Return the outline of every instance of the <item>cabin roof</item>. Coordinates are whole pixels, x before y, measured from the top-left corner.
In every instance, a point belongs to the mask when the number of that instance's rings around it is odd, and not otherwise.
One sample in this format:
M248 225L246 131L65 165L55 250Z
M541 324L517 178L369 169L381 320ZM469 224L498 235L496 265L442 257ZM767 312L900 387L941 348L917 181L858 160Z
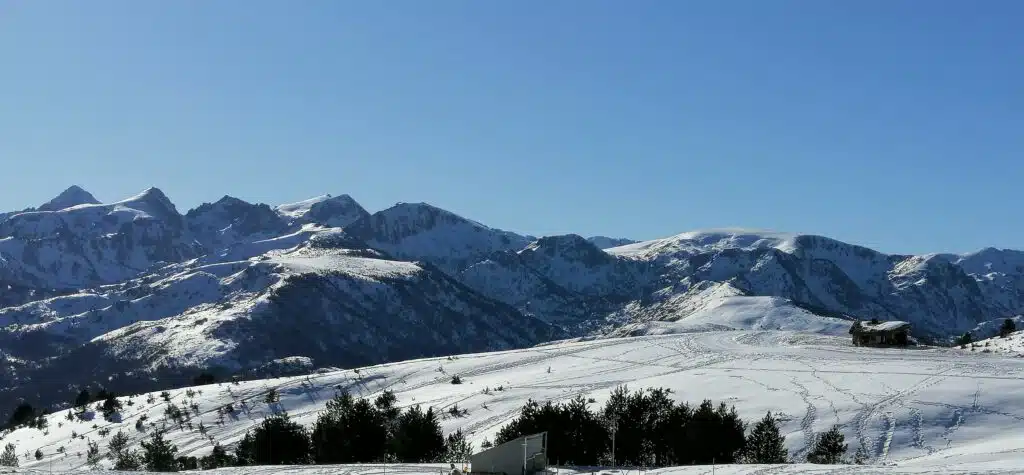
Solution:
M869 322L861 322L861 331L866 332L882 332L893 331L910 328L910 323L903 321L884 321L877 324L872 324Z

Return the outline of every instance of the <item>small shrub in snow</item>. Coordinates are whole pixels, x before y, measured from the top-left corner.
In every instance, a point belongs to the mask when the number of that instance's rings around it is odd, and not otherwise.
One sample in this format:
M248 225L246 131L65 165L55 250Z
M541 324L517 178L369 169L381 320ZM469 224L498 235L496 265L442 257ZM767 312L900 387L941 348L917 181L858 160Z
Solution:
M456 375L454 375L451 380L451 384L455 385L462 384L462 379L460 376Z
M87 464L94 466L100 462L101 458L98 443L94 442L88 442L87 457Z
M271 388L265 396L264 400L268 405L273 404L279 402L280 398L276 388Z

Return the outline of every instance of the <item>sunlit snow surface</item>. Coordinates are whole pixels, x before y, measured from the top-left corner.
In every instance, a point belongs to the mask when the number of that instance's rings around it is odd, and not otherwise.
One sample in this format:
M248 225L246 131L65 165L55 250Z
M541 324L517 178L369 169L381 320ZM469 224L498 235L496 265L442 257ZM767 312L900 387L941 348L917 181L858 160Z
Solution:
M310 424L339 386L359 395L372 396L384 389L395 391L401 405L423 404L444 410L455 404L469 411L469 416L442 421L446 432L462 428L477 446L511 419L528 398L563 400L582 393L602 404L613 387L626 383L633 389L662 386L672 388L675 398L697 404L705 397L735 405L743 418L751 422L769 411L780 412L789 453L801 461L814 434L839 423L852 452L863 445L877 467L831 473L889 473L894 467L914 473L984 473L970 470L1006 469L1005 473L1024 472L1024 359L985 354L968 354L958 349L883 349L851 347L847 338L778 331L725 331L564 343L516 351L427 359L307 376L194 387L201 415L191 420L195 429L201 420L213 439L228 446L236 443L248 428L275 410L286 410L301 423ZM84 469L87 440L98 441L105 451L109 438L121 428L137 442L148 434L135 430L135 421L142 413L161 427L165 403L158 397L150 404L145 396L135 396L118 424L101 420L67 422L64 410L50 416L49 432L21 428L3 439L16 445L24 468ZM185 456L207 454L213 443L196 431L168 426L168 436ZM724 467L720 473L826 473L830 468L793 466L784 468ZM347 473L339 468L304 468L297 472L278 467L263 469L234 469L223 473ZM280 407L268 408L262 395L273 386L281 393ZM218 426L216 409L230 403L239 411ZM187 398L185 389L169 391L176 404ZM45 453L42 462L23 457L39 448ZM708 470L695 468L664 473L704 473ZM464 378L461 385L449 384L454 373ZM411 467L414 473L437 473L425 467ZM111 426L111 433L101 438L97 430ZM379 468L366 468L351 473L375 473ZM71 430L86 438L70 441ZM55 452L64 445L67 456Z

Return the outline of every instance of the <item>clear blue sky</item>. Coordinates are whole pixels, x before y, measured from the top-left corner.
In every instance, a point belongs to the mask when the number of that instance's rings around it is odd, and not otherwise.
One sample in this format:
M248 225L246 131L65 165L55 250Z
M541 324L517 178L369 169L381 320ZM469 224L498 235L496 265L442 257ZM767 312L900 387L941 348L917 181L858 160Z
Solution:
M534 234L577 232L648 239L706 227L739 226L822 234L892 252L967 251L987 246L1024 248L1021 189L1024 167L1024 1L763 1L468 1L433 0L175 1L45 2L18 0L0 4L0 174L0 210L39 204L73 183L108 202L153 186L161 187L183 211L226 194L274 205L324 193L349 193L373 212L401 201L426 201L496 227Z

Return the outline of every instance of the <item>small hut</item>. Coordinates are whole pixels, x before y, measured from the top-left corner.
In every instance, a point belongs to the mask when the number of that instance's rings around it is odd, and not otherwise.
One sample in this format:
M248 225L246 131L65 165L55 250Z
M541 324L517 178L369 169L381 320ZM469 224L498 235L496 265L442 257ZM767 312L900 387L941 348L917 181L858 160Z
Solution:
M471 474L482 475L532 475L547 469L547 432L542 432L525 436L487 449L472 455L470 459L471 467Z
M911 343L912 339L910 337L911 326L909 322L901 321L887 321L881 322L877 320L873 320L869 322L856 321L850 329L854 346L905 346Z

